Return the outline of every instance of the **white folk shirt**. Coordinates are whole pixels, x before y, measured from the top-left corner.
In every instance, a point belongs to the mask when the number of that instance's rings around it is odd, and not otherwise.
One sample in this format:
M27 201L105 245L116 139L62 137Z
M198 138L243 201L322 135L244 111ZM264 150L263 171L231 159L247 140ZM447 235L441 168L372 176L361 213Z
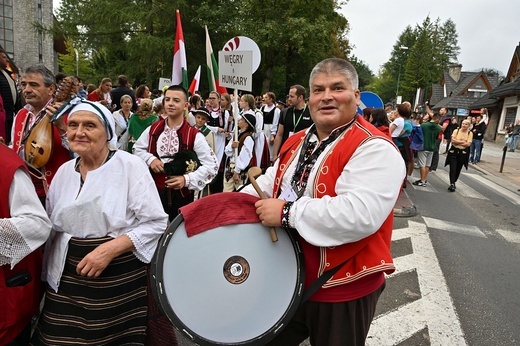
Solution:
M185 174L186 186L189 190L198 191L202 190L205 186L211 182L218 172L218 166L216 157L202 133L198 132L196 135L193 148L201 164L195 171ZM165 129L158 137L156 150L159 157L173 155L179 151L179 141L176 129L180 129L180 125L174 128L170 128L165 123ZM149 166L157 157L148 151L150 131L150 125L141 135L133 146L134 154L139 157ZM165 163L173 159L167 158L162 158L161 161Z
M25 257L45 243L50 233L51 227L51 223L38 197L35 192L33 183L28 173L21 169L17 169L14 174L9 191L9 202L10 218L0 218L0 265L10 265L11 269Z
M75 170L76 160L68 161L59 168L50 187L47 197L47 210L53 226L51 238L46 247L43 278L47 280L50 286L57 291L65 263L70 237L87 238L96 238L108 236L114 238L126 235L130 238L135 248L134 255L144 263L150 263L160 238L167 226L168 216L164 211L155 184L143 160L119 149L107 162L100 167L87 173L83 186L80 185L80 173Z
M246 169L249 165L253 156L253 152L255 143L251 136L247 136L243 143L242 147L238 156L239 157L235 157L235 150L232 146L233 141L229 142L225 149L226 156L229 157L230 163L235 163L234 172L240 173Z
M278 127L279 119L281 111L280 110L276 105L277 104L270 105L272 106L265 105L263 109L264 112L270 112L274 107L275 109L272 124L264 124L264 128L263 130L266 135L266 136L275 135L277 131Z
M360 145L343 169L342 173L337 181L335 189L337 196L333 197L327 196L320 198L313 198L314 182L318 170L332 145L328 146L319 156L308 178L308 183L302 197L293 203L290 214L290 225L298 230L299 234L309 243L316 246L335 246L358 241L376 232L381 226L395 206L395 191L399 190L405 176L405 168L401 155L392 144L382 139L373 139ZM279 159L264 174L257 179L257 183L268 198L272 197L274 178L278 168ZM301 148L300 146L296 157L290 164L283 178L280 191L290 188ZM241 191L257 196L253 187L249 184ZM312 140L319 140L314 135Z
M226 142L226 134L223 132L218 132L220 126L210 126L207 124L205 125L214 133L215 139L215 154L217 158L217 163L218 161L219 165L222 160L224 153ZM225 109L223 116L223 122L224 120L223 128L227 130L228 124L229 112ZM210 116L215 119L219 117L221 109L220 108L216 110L210 110Z

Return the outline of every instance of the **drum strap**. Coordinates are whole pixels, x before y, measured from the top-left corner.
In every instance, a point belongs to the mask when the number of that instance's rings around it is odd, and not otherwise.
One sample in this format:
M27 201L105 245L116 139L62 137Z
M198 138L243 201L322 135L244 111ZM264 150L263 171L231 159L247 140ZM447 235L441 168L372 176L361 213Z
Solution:
M301 300L300 305L307 301L313 294L317 292L319 288L323 286L338 270L348 262L348 259L343 262L331 269L331 270L327 271L320 276L312 283L305 289Z

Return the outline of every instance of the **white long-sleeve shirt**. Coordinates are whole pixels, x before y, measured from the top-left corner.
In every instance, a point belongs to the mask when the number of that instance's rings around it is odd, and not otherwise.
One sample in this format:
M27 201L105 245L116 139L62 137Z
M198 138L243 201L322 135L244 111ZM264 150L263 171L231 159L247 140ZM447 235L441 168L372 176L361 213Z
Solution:
M235 163L234 173L240 173L248 167L253 156L254 145L254 141L251 136L247 136L244 141L238 157L235 157L235 150L232 146L233 141L230 141L227 145L225 149L226 156L229 157L230 162Z
M316 174L332 145L328 146L319 156L316 163L310 173L307 186L302 197L295 201L290 210L290 223L306 241L315 246L336 246L347 243L355 242L376 232L393 210L405 173L404 163L400 154L393 145L382 139L374 139L361 144L346 165L337 181L335 189L337 196L333 197L327 196L320 198L313 198L313 184ZM272 197L274 179L278 167L279 159L267 170L265 174L258 178L257 182L268 198ZM291 180L294 174L301 146L296 157L292 162L283 177L281 188L282 193L291 186ZM258 196L253 187L249 184L241 191ZM312 140L318 140L315 135Z
M263 129L266 136L272 135L276 135L276 134L278 127L279 119L281 111L280 110L276 105L277 104L274 104L270 106L266 105L262 108L264 112L270 112L274 107L274 113L273 120L271 124L264 124L264 129Z
M183 175L186 181L186 187L191 190L198 191L202 190L205 186L211 182L218 172L218 166L216 157L202 133L198 132L196 135L193 148L201 164L195 171ZM175 128L171 130L166 123L165 128L168 128L168 133L173 137L169 138L164 132L159 135L157 142L157 150L159 157L178 152L179 148L179 143ZM149 166L157 157L152 153L148 152L149 139L151 126L149 126L141 135L133 147L134 155L139 157ZM173 152L163 152L159 143L168 143L167 149ZM160 159L165 163L171 161L171 158L164 158Z
M51 231L51 223L35 191L34 186L28 174L23 169L18 169L15 173L10 187L8 200L9 202L10 218L0 218L0 265L5 265L9 264L12 268L25 257L45 243Z
M57 291L64 266L70 237L82 238L117 237L126 234L131 240L135 248L134 255L143 262L150 263L159 239L167 227L168 216L164 211L155 184L143 160L119 149L107 162L98 168L88 172L82 187L80 181L81 174L75 170L76 160L68 161L59 168L50 187L47 197L47 210L53 226L51 240L47 245L45 253L46 277L49 285Z

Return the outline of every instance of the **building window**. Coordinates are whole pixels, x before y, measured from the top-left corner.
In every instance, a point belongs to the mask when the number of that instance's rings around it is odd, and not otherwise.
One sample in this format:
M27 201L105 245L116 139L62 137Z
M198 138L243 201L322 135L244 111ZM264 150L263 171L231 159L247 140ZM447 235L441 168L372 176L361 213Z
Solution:
M11 56L13 56L14 50L13 20L13 5L12 0L0 0L0 44L7 52Z
M517 110L517 107L509 107L507 108L506 109L505 115L504 128L502 129L506 130L510 124L514 124L515 122Z

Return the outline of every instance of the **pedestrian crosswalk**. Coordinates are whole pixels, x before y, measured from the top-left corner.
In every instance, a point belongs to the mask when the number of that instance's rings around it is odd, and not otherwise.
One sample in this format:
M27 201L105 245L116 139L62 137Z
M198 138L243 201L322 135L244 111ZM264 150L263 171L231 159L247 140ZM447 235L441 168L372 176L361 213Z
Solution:
M409 220L408 227L394 230L392 240L397 241L404 239L410 239L414 252L404 256L395 258L396 273L389 276L388 285L399 285L399 282L392 283L392 278L406 271L416 271L420 289L420 298L397 308L375 317L369 332L366 345L400 345L417 333L423 330L427 331L428 344L435 345L467 345L443 274L439 264L425 224Z
M463 181L462 177L469 178L486 186L512 203L516 205L520 205L520 195L503 187L496 183L478 174L472 173L461 173L461 177L456 184L457 188L455 193L458 193L465 197L484 200L489 199L478 191L471 187ZM424 187L409 184L415 189L419 191L432 192L436 193L447 190L450 182L448 172L443 170L438 170L434 173L430 173L428 185ZM414 172L413 176L408 178L410 183L419 179L418 172ZM438 179L443 183L441 184L432 184L432 181Z

